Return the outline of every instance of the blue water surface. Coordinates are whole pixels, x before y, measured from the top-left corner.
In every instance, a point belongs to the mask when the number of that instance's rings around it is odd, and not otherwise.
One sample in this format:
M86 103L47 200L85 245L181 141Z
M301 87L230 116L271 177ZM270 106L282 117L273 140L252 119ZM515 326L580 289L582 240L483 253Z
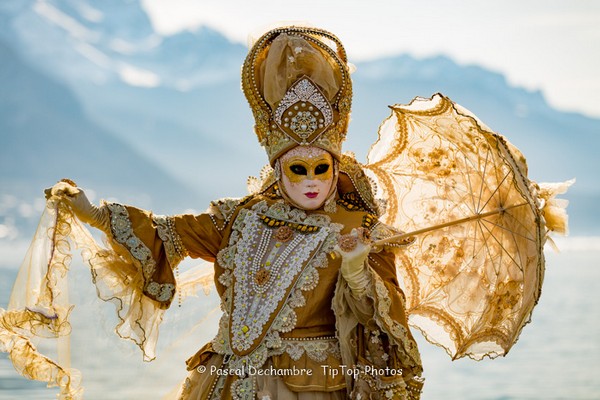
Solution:
M600 399L600 251L566 251L559 254L548 251L547 267L541 300L534 311L532 321L523 331L519 340L506 357L478 362L467 359L452 362L443 350L428 343L416 332L422 354L426 380L422 400L527 400L540 399L553 400ZM129 342L114 339L115 335L111 331L116 321L112 316L112 305L99 303L95 298L87 271L73 269L73 273L78 274L76 290L72 291L78 305L74 321L75 334L72 339L72 365L82 371L86 400L157 399L175 387L186 375L183 361L210 339L216 330L216 323L219 313L214 311L218 303L214 293L207 297L202 294L190 301L195 307L176 309L173 319L168 316L161 334L165 342L177 341L177 346L159 345L159 358L151 363L142 363L140 351ZM50 399L56 397L57 389L47 389L44 384L25 380L15 372L5 354L0 354L0 399ZM5 308L14 273L14 269L0 269L1 306ZM201 327L195 326L199 319L206 318L207 323Z

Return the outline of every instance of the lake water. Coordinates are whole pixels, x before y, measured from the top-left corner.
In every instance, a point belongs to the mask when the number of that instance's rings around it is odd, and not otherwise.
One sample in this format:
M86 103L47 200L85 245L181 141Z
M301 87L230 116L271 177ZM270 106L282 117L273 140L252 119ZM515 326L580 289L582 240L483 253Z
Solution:
M548 250L547 255L547 270L541 299L533 314L532 323L526 326L518 342L507 356L499 359L476 362L468 359L452 362L443 350L426 342L417 333L425 369L426 383L422 400L450 399L459 400L600 399L600 250L568 250L558 254ZM102 304L95 300L88 273L79 268L78 304L75 330L84 333L72 337L72 365L83 372L86 399L110 400L115 399L159 399L185 377L184 360L214 335L218 313L207 314L219 304L214 295L207 297L201 295L168 317L161 335L166 343L179 338L177 347L160 347L158 360L143 364L139 350L128 342L114 339L115 335L111 333L112 305ZM0 399L53 399L58 391L45 388L44 384L29 381L17 375L5 354L0 354ZM0 269L0 306L5 307L15 271L8 268ZM209 316L207 324L194 328L198 313Z

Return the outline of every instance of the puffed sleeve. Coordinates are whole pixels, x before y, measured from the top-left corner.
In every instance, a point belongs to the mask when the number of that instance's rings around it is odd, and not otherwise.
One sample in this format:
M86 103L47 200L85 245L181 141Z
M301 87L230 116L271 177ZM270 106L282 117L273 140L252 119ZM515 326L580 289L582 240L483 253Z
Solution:
M161 308L168 308L174 296L176 283L173 270L188 255L197 258L202 258L208 261L214 261L222 238L221 234L213 222L209 214L167 216L155 215L148 211L115 203L107 203L106 206L110 213L110 233L109 241L114 249L126 254L130 260L141 274L142 288L144 295L158 302Z
M333 305L337 316L337 325L341 351L344 364L356 366L359 373L352 382L348 379L347 385L352 388L352 397L373 398L398 399L419 399L423 384L422 375L422 366L417 345L409 329L405 312L404 295L398 284L393 253L384 250L370 254L367 261L368 287L364 295L357 299L348 288L346 282L340 278Z
M165 311L171 304L176 292L176 282L174 270L186 256L201 258L210 262L214 261L223 240L223 234L241 202L232 198L227 200L212 202L207 212L197 215L160 216L145 210L116 203L105 203L101 206L108 210L110 217L110 229L107 233L107 248L99 247L86 251L86 261L91 266L93 280L96 286L98 295L101 299L115 304L119 322L116 328L116 333L123 338L133 340L141 349L146 360L155 358L155 348L158 337L158 330Z
M115 305L118 322L114 330L121 338L131 340L140 348L146 362L154 359L159 330L165 311L172 301L176 285L173 270L186 255L211 261L215 258L226 230L238 207L240 201L230 200L213 202L207 212L199 215L158 216L144 210L115 203L103 203L102 206L109 216L108 229L102 229L106 234L105 243L99 243L73 214L69 206L58 198L52 196L47 203L32 243L19 270L7 310L0 309L0 350L9 353L14 366L20 373L28 378L48 382L48 386L60 386L60 398L80 399L82 394L77 371L69 368L69 348L58 342L55 350L61 363L52 360L35 347L35 337L56 338L67 337L74 327L70 322L70 315L74 305L69 302L68 289L75 282L69 282L69 270L73 249L80 250L84 263L89 266L98 297ZM190 274L190 279L204 279L196 274ZM184 283L189 284L189 280L181 278Z

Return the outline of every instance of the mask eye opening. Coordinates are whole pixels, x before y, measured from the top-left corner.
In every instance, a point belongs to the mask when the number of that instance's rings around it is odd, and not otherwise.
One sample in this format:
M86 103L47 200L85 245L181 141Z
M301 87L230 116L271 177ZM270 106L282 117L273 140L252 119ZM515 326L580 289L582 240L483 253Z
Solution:
M320 175L325 173L329 170L330 166L329 164L323 163L324 164L320 164L315 167L315 175Z
M297 175L307 175L308 173L307 169L303 166L298 164L294 164L289 167L289 170L293 173Z

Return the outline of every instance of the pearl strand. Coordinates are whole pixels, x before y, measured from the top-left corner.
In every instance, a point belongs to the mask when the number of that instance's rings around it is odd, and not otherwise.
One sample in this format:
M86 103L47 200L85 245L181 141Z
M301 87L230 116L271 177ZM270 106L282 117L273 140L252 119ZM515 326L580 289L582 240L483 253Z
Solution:
M252 263L250 270L252 279L260 269L260 262L263 258L265 254L272 235L272 230L266 229L260 239L256 253L255 257L253 258ZM255 280L251 279L252 283Z
M320 337L282 337L281 339L285 341L322 341L337 340L337 336L322 336Z
M303 236L297 235L289 245L284 250L274 262L272 266L269 270L270 275L267 284L262 286L262 287L257 284L254 279L251 279L251 285L255 292L259 294L265 293L274 283L283 264L287 259L290 254L300 243L303 239ZM257 257L254 258L251 268L252 276L255 276L258 272L260 268L260 263L266 251L266 244L270 240L272 233L271 229L266 231L269 233L267 241L263 241L267 236L266 232L262 238L257 253Z

